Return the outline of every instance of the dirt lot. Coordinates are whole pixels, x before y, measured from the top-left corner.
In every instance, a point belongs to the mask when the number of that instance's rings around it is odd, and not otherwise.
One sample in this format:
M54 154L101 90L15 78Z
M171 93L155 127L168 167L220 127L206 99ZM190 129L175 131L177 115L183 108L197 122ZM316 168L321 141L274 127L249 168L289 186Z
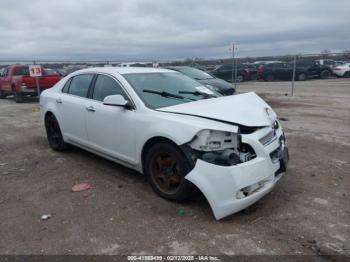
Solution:
M271 83L259 82L243 83L238 86L240 92L255 91L265 98L277 112L283 122L289 144L291 160L288 171L271 193L248 209L219 221L215 221L209 206L201 194L183 204L169 202L158 197L140 174L79 149L74 149L66 153L56 153L49 148L39 117L37 102L16 104L9 98L0 102L0 254L229 254L350 254L350 78L296 82L295 97L285 96L290 90L290 83L276 82ZM73 193L70 188L77 182L88 182L94 187L88 191ZM40 221L41 214L52 214L51 219ZM178 207L184 207L186 214L182 217L178 215Z

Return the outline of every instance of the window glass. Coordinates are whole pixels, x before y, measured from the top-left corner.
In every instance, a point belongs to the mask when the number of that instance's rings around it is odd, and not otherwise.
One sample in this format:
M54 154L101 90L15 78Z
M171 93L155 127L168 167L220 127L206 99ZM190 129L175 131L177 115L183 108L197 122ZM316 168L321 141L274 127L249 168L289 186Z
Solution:
M204 96L196 95L199 92L206 92L215 96L220 96L203 86L198 82L181 73L175 72L160 72L158 73L135 73L123 74L124 77L134 89L138 95L149 108L158 108L190 102L195 100L204 99ZM174 96L161 95L165 93L172 94ZM158 92L158 94L148 92L150 91Z
M195 68L187 67L182 67L184 68L180 68L177 70L183 73L188 76L197 80L203 80L212 79L213 77L207 73L201 70Z
M79 75L72 78L69 89L69 94L70 94L82 97L87 97L88 90L92 79L93 77L93 75L89 74L85 74L83 75Z
M110 77L102 75L99 75L97 78L94 89L93 95L93 99L100 101L103 101L106 96L113 95L122 95L125 99L126 97L120 85L115 80Z
M19 76L27 76L31 75L29 73L29 67L16 67L14 71L14 75Z
M63 93L68 93L69 86L72 78L70 78L65 84L62 90Z
M223 65L222 68L221 66L219 70L222 71L232 71L232 65Z

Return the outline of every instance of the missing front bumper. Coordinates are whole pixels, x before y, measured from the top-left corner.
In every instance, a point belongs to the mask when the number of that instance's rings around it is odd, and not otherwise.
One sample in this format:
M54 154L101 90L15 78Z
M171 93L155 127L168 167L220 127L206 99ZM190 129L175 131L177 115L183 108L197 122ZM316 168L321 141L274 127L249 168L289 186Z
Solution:
M280 178L282 173L285 171L288 160L288 149L286 146L280 160L283 165L278 161L274 163L269 158L258 157L250 161L234 166L220 166L208 163L198 159L194 169L185 177L200 189L207 199L217 220L246 208L260 199L272 190L274 186ZM276 176L277 173L281 175Z

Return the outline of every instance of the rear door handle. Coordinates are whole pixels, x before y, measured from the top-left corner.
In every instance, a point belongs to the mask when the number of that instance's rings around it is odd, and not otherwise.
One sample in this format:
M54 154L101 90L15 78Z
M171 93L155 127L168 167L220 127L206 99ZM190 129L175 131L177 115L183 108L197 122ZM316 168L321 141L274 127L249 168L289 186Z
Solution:
M62 104L62 99L56 99L56 103L61 104Z
M87 109L86 110L91 112L95 112L95 110L93 106L89 106L85 108Z

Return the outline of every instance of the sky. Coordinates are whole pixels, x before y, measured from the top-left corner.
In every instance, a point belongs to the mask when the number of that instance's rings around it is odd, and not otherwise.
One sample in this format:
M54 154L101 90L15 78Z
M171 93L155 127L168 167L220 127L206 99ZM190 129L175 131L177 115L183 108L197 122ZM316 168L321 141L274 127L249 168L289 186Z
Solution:
M90 60L137 61L157 61L198 57L203 58L219 58L230 57L229 47L233 41L237 45L236 55L240 57L302 53L317 53L326 48L336 52L350 49L350 0L331 1L327 0L251 0L247 1L239 0L61 0L57 1L41 0L1 0L0 15L0 60L15 59Z

